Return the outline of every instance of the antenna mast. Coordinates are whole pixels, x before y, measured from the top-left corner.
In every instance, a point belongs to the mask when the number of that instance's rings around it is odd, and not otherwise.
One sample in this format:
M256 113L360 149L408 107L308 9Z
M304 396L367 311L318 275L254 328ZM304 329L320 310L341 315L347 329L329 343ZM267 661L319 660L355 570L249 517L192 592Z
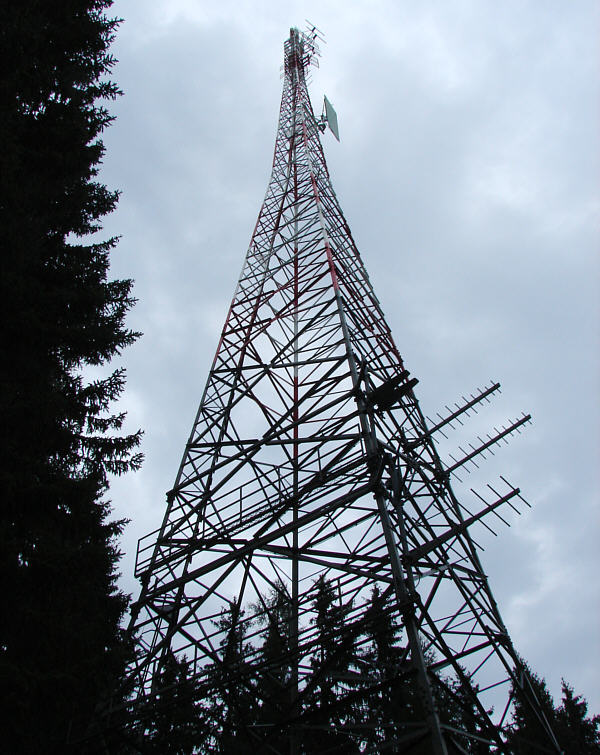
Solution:
M284 83L271 177L203 394L159 530L140 540L136 565L142 592L132 607L130 631L138 650L128 672L126 713L148 737L156 710L191 708L197 721L196 746L201 752L236 751L293 754L303 752L509 753L505 733L513 693L520 696L539 720L547 751L560 752L504 625L479 559L478 536L522 500L519 489L502 479L498 486L459 500L450 479L530 419L523 417L444 464L434 441L498 392L499 383L489 385L430 422L424 417L414 392L417 382L406 369L332 187L307 86L308 69L318 61L320 32L313 26L307 34L293 28L284 46Z

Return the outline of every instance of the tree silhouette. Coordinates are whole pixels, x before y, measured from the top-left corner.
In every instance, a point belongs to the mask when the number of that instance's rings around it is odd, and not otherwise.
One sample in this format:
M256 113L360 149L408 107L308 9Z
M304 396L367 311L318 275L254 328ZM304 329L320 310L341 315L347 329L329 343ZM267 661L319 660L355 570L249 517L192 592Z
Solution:
M537 717L525 700L519 695L516 687L513 683L514 706L513 715L509 733L508 741L515 755L539 755L548 744L547 738ZM525 670L527 674L532 691L539 702L541 710L551 727L555 729L555 712L553 700L544 679L536 675L525 665Z
M233 602L222 610L219 619L214 623L220 635L219 656L212 666L209 673L209 686L212 691L206 703L210 719L214 722L213 739L215 744L214 751L233 755L251 752L256 747L257 739L253 732L253 726L258 715L257 709L256 681L247 660L254 649L246 639L248 625L244 620L244 612L237 603Z
M313 602L315 636L310 665L312 670L303 693L303 722L304 733L301 739L303 752L310 753L340 752L349 753L359 753L358 738L355 732L355 725L360 717L360 708L354 693L359 683L357 670L359 666L356 644L357 640L357 630L350 619L352 606L340 604L332 582L320 575L315 584L315 596Z
M235 601L226 605L215 622L220 650L202 686L187 676L187 663L172 656L166 658L155 696L137 713L145 734L134 749L142 753L232 753L275 753L288 754L293 734L299 753L333 753L353 755L364 752L427 754L431 751L424 730L421 739L414 736L422 729L423 707L416 680L404 659L401 626L394 614L390 593L373 588L368 604L355 614L352 604L341 604L333 583L322 575L315 583L311 609L311 634L304 642L304 663L311 669L300 690L298 706L292 704L292 659L290 649L291 601L283 583L251 606L251 622ZM489 733L481 729L472 692L464 687L460 676L442 676L430 671L431 684L446 736L448 755L489 755L497 749L486 742ZM586 701L564 681L562 704L556 709L543 679L528 671L531 686L566 755L600 755L600 716L588 717ZM517 755L538 755L549 751L547 738L534 712L517 696L507 742L508 751ZM428 666L436 660L429 654Z
M209 738L210 728L205 716L205 712L199 701L199 693L197 685L188 675L188 664L185 658L178 659L170 652L164 662L157 684L157 693L150 701L142 721L146 729L140 747L142 752L170 755L190 755L206 744Z
M406 679L401 678L399 641L399 629L390 611L391 605L388 595L383 594L374 586L365 616L367 645L361 659L362 671L367 680L363 701L364 719L373 729L365 734L366 740L371 748L377 747L394 740L399 734L398 725L411 716L413 703L410 692L410 686Z
M56 4L22 0L3 9L0 49L0 226L3 243L1 286L3 363L0 369L0 417L5 436L0 465L0 570L3 610L0 626L0 672L3 682L3 746L10 752L64 752L66 740L79 740L98 700L112 687L127 655L119 627L128 599L116 588L117 545L123 522L109 522L110 506L105 497L109 475L137 467L141 458L133 452L141 436L122 434L124 414L110 412L124 385L123 370L100 370L137 337L124 325L124 317L133 303L130 280L108 280L109 258L117 240L88 240L100 227L100 219L114 208L118 197L96 179L104 149L99 136L112 119L103 103L119 94L116 85L104 79L114 62L108 51L118 22L105 16L111 0L70 0Z
M525 666L533 690L549 723L565 755L600 755L600 716L588 717L587 712L588 705L583 697L575 694L573 688L563 680L562 685L562 701L560 706L556 708L552 697L543 678L532 672ZM548 742L541 728L537 718L526 703L517 696L508 738L508 743L515 755L536 755L548 750Z
M292 688L290 638L291 602L284 585L280 583L266 599L261 598L262 610L260 605L254 606L263 619L262 644L260 648L260 670L257 676L256 689L259 705L256 722L258 726L257 732L268 747L275 751L284 749L290 738L290 716L293 705Z
M556 731L557 737L566 755L600 755L600 716L588 717L588 703L581 695L575 695L573 688L563 679L562 684L562 702L559 708L555 711Z

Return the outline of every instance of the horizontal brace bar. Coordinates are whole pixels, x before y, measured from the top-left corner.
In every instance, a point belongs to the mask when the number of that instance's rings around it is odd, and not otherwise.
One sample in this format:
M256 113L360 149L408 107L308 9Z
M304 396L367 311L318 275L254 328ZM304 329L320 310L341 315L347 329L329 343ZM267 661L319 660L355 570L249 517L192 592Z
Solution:
M352 434L339 434L331 436L317 436L306 438L284 438L265 441L257 438L242 439L235 441L231 441L196 443L192 443L187 446L190 449L196 449L217 447L254 445L259 443L264 446L295 445L309 443L315 444L315 446L328 442L342 440L353 440L361 437L359 432Z
M147 592L144 596L144 604L150 603L157 597L173 590L225 565L233 560L238 560L268 544L272 540L278 539L298 528L299 529L315 520L320 518L330 511L348 504L373 490L373 481L357 488L357 489L334 500L310 513L298 518L297 522L291 522L247 543L243 546L211 562L167 583ZM139 601L135 606L144 605Z
M239 369L241 372L255 370L290 368L298 366L316 365L339 361L339 357L325 357L316 359L312 359L275 363L272 361L268 363L258 364L251 365L251 364L242 365ZM232 368L218 368L212 370L212 374L225 374L234 373L236 370Z
M286 548L279 546L275 546L267 545L262 549L266 552L286 556L290 558L294 557L301 561L318 565L328 569L332 568L336 570L375 581L383 581L391 584L392 580L391 576L385 576L378 570L367 571L347 563L343 564L337 563L335 565L323 558L318 558L303 552L301 548L294 552L292 548Z

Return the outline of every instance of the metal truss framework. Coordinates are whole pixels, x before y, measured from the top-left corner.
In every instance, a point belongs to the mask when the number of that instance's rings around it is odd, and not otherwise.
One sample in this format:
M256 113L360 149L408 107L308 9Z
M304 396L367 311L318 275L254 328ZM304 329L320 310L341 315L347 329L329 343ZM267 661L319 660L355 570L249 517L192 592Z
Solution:
M395 744L396 752L410 752L418 741L432 753L469 752L475 739L506 753L503 728L507 722L512 686L540 711L492 596L470 529L520 499L519 490L503 480L502 488L466 507L453 493L449 478L478 455L529 420L525 417L489 437L449 466L442 465L433 437L500 387L492 383L434 423L425 420L413 391L415 383L405 368L331 184L306 83L308 69L317 52L315 36L293 30L285 44L284 84L271 178L207 382L160 529L140 541L135 572L143 586L132 613L131 631L138 639L138 652L128 678L138 702L156 695L161 668L168 654L187 658L189 673L203 689L208 669L222 662L223 629L218 620L224 605L236 607L249 627L263 622L271 607L265 596L277 593L289 605L292 677L289 713L289 752L296 752L294 726L308 726L299 713L315 631L311 610L317 576L324 575L335 587L348 621L360 624L374 586L391 600L392 612L402 630L402 664L416 681L425 712L422 720L407 727ZM454 675L477 720L477 735L443 724L432 687L442 671ZM547 732L548 751L560 751L542 713L538 715ZM255 731L258 752L270 733Z

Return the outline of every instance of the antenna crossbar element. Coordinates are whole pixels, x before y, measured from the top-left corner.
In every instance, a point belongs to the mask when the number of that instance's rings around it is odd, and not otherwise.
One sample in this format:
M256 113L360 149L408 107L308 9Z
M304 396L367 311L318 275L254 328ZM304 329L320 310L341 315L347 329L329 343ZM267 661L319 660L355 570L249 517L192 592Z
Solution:
M479 521L485 516L498 508L520 494L519 488L514 488L507 494L498 498L497 500L489 504L483 509L460 522L453 525L443 533L433 538L427 543L410 550L405 554L404 558L415 563L435 550L445 545L451 540L455 539L459 534L463 534L475 523Z
M539 711L480 562L476 531L486 534L492 520L503 521L521 494L512 485L489 500L475 493L476 509L470 512L451 486L451 476L529 422L528 415L483 440L445 468L432 435L464 417L500 388L495 382L428 427L415 393L417 382L406 369L332 186L307 86L308 69L318 53L316 26L307 35L293 28L284 45L284 82L271 176L203 393L159 529L140 541L135 566L142 590L132 607L129 633L137 648L125 678L117 720L147 749L169 710L190 716L194 751L268 753L417 751L445 755L478 747L508 754L506 724L513 692ZM551 729L543 724L544 747L559 752ZM327 122L338 138L335 113L326 99Z
M305 19L306 26L305 31L306 35L313 36L319 40L324 43L326 42L324 33L315 25L307 19Z
M470 410L475 410L475 406L484 401L489 401L490 396L500 389L500 383L496 382L486 388L479 390L476 396L471 395L470 400L462 396L463 405L455 404L456 408L455 410L446 407L449 414L444 417L438 413L439 421L428 428L428 433L432 434L439 431L447 425L453 428L452 424L456 419L460 422L459 418L463 415L468 417Z
M507 437L515 432L519 432L521 427L531 421L531 415L524 415L523 417L510 424L508 428L504 428L501 430L496 430L494 436L488 436L487 441L481 441L481 443L477 448L473 447L471 452L462 452L466 454L461 459L457 460L453 457L454 464L446 468L446 473L451 473L468 462L474 463L474 459L493 446L497 444L502 440L508 442Z

